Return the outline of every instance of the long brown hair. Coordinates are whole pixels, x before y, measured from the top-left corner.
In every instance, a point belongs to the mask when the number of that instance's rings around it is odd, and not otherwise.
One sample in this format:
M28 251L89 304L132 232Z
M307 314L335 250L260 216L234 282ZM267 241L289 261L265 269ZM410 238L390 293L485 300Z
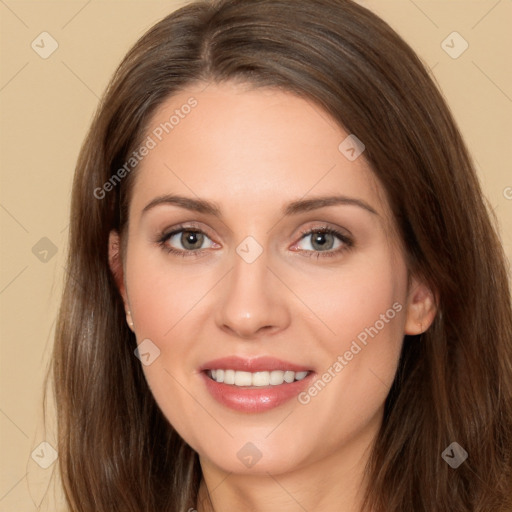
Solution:
M414 52L386 23L366 9L349 0L224 0L195 2L176 11L152 27L127 54L108 87L80 153L73 185L67 273L56 332L53 360L54 390L57 404L59 469L70 510L84 512L182 512L195 506L201 473L197 455L180 437L164 417L148 387L135 352L136 338L126 325L124 307L108 264L108 236L111 229L125 233L131 186L136 167L106 192L103 186L122 167L143 138L151 114L174 93L195 82L240 81L285 89L313 101L366 144L365 156L386 192L405 248L409 269L437 291L439 312L429 330L419 337L405 336L400 366L385 406L384 420L367 468L370 483L364 510L385 511L511 512L512 506L512 311L505 257L466 147L446 105L428 73ZM454 470L440 455L454 441L467 451L468 459Z

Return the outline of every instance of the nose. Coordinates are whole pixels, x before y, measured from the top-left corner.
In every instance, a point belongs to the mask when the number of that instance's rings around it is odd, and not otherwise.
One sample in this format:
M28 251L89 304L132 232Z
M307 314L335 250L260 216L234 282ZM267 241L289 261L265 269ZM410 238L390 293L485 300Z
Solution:
M222 293L216 306L216 321L219 328L242 339L255 339L260 336L274 334L284 329L289 325L291 316L286 297L286 289L282 283L268 267L268 261L263 254L254 262L248 263L235 254L234 267L225 278L222 289Z

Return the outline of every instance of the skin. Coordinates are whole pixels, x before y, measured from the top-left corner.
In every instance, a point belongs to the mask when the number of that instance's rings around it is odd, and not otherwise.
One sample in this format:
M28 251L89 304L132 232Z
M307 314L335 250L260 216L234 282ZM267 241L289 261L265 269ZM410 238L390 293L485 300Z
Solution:
M363 470L382 419L384 402L394 377L404 334L417 334L427 329L435 316L433 293L409 273L384 190L362 156L350 162L337 147L349 135L315 104L285 92L232 83L191 86L163 103L150 122L147 135L193 95L198 104L139 164L129 211L128 238L125 255L118 254L119 234L113 230L110 239L110 264L126 306L127 319L139 342L148 338L160 349L160 356L143 369L158 405L182 437L199 453L204 478L197 507L200 512L210 509L204 500L208 488L215 510L290 511L357 511L366 484ZM397 302L402 308L306 406L295 399L263 413L243 413L229 409L212 398L197 370L201 365L215 358L236 355L247 358L266 355L309 367L321 376L366 328L372 326ZM160 234L182 223L205 232L202 254L184 257L169 253L156 242ZM291 201L339 194L366 202L376 213L352 204L333 205L284 217L282 210ZM215 202L223 214L220 218L169 204L157 206L142 214L143 207L162 194L176 194ZM353 239L353 247L330 237L333 249L322 250L304 230L332 227ZM262 255L248 264L235 250L247 236L252 236L262 248ZM261 452L261 459L249 469L236 454L249 441ZM166 244L185 252L178 235ZM331 257L324 255L340 247L345 249Z

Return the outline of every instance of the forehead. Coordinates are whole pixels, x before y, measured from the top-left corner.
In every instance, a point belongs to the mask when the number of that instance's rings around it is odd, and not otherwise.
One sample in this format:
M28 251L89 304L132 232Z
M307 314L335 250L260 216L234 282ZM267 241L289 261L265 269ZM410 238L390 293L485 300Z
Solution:
M137 167L130 214L142 210L147 203L157 196L171 193L200 197L236 210L236 214L240 216L240 201L248 211L254 207L261 211L262 205L279 207L286 202L309 196L342 194L365 200L370 203L385 216L389 213L382 189L364 158L364 153L354 160L353 139L324 111L314 103L292 93L270 88L254 88L247 85L228 82L223 84L193 85L167 99L156 111L148 124L144 140L149 149Z

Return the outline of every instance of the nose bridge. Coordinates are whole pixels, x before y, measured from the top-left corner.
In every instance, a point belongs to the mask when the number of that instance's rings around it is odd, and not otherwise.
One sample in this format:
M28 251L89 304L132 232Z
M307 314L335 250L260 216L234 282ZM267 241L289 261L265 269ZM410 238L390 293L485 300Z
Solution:
M285 327L290 320L283 290L279 290L279 284L268 266L270 262L267 253L263 251L255 257L254 251L250 258L246 256L255 249L250 247L251 242L240 244L234 257L232 271L228 274L222 299L218 305L218 323L220 328L236 333L239 337L252 337L262 330L269 331L276 331Z

